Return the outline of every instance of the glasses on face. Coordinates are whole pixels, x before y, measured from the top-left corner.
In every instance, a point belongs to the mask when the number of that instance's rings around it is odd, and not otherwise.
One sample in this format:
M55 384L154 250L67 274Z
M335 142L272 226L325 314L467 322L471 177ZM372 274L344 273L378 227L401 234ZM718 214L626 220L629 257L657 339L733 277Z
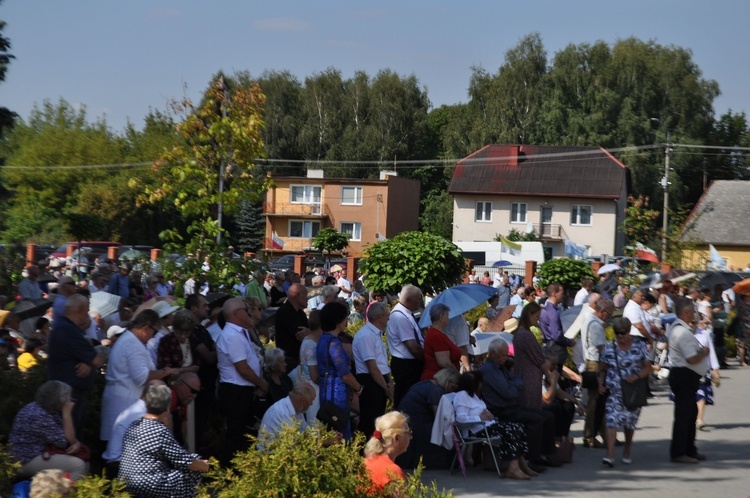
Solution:
M619 331L615 331L615 335L623 336L625 335L629 335L629 331L625 331L621 332Z
M158 332L158 329L150 325L148 325L148 327L154 335Z
M196 389L189 385L186 381L182 380L181 381L189 390L193 395L198 395L200 391L199 389Z

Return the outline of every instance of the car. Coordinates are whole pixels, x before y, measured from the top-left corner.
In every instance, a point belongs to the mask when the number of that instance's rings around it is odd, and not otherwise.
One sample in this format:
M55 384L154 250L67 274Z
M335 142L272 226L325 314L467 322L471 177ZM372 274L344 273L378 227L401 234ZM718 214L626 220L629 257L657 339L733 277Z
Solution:
M275 271L279 271L283 272L288 270L292 270L294 266L295 256L294 254L289 254L280 257L269 265L270 270Z
M107 254L108 247L114 246L119 247L122 243L109 241L81 241L81 247L89 247L91 250L89 256L95 258L101 254ZM58 247L55 252L49 255L50 258L54 258L63 259L67 257L67 251L68 247L72 247L75 251L79 246L79 242L68 242Z

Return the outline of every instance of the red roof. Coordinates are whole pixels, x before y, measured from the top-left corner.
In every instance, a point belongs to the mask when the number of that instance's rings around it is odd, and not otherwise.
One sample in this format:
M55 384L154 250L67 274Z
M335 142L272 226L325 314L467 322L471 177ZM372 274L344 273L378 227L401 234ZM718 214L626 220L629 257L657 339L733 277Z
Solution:
M530 145L489 145L457 162L448 191L452 194L493 194L564 197L619 198L627 179L627 167L601 147L534 146Z

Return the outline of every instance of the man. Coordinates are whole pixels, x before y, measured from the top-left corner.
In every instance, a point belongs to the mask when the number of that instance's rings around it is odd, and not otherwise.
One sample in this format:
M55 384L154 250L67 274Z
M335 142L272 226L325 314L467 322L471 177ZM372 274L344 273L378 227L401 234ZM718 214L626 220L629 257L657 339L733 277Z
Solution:
M613 303L617 309L622 309L626 306L627 300L627 293L628 287L625 285L618 285L618 289L617 292L613 298Z
M388 346L391 356L391 369L395 384L394 393L394 406L398 407L401 400L412 385L420 381L424 365L424 338L412 312L419 310L422 304L423 295L420 289L413 285L408 284L403 286L399 295L399 302L393 307L387 326L387 338Z
M66 300L63 316L55 320L49 337L47 366L48 372L48 380L58 380L70 385L72 389L72 397L75 402L72 414L76 433L80 441L82 434L82 424L84 420L87 404L87 394L94 384L96 370L104 363L105 357L103 353L97 352L84 335L84 331L88 328L90 320L89 313L89 302L87 298L78 294L73 294Z
M526 296L525 292L525 288L519 287L513 296L510 300L510 305L515 305L516 307L512 313L512 317L516 318L520 318L521 313L523 308L523 304Z
M581 289L577 293L575 297L573 306L582 305L587 302L587 298L593 286L593 282L591 278L583 278L581 285Z
M216 382L218 377L216 345L209 332L203 325L208 316L209 308L205 297L199 294L190 294L185 301L185 308L192 312L196 325L193 331L194 336L198 339L199 345L196 350L200 358L198 375L202 388L196 398L195 405L195 422L196 439L200 440L202 433L206 430L210 416L213 410L215 401Z
M167 296L173 293L173 289L169 284L165 282L165 278L163 272L157 271L152 274L156 279L157 283L156 288L156 296Z
M105 290L106 285L104 275L97 271L96 271L91 274L90 279L89 285L88 287L91 294Z
M196 286L195 275L191 274L184 284L183 288L183 292L186 297L192 295L196 293Z
M342 298L348 301L351 300L353 291L351 283L344 272L339 272L339 277L336 284L340 291L338 295L339 298Z
M68 297L76 293L76 284L72 277L68 276L62 276L58 281L57 296L53 304L53 318L56 320L64 316L64 310Z
M631 329L630 334L636 341L645 342L652 345L654 339L652 332L646 326L648 323L644 317L641 305L644 298L644 292L640 289L633 292L623 311L623 317L628 318L631 323Z
M558 356L558 372L562 373L562 366L568 359L567 347L575 345L575 341L567 338L563 333L558 305L562 300L564 296L564 290L563 286L557 283L552 283L546 288L547 300L541 312L540 319L540 326L543 336L544 342L548 349L555 352Z
M288 373L299 365L299 352L302 340L310 333L307 316L304 311L307 304L307 289L298 282L289 286L286 302L280 306L276 313L275 318L276 345L284 351Z
M510 304L510 288L508 276L499 272L496 276L500 275L500 281L499 285L495 286L498 290L499 301L496 309L501 310Z
M266 433L270 439L275 438L284 426L298 425L300 431L304 431L308 426L304 414L312 404L316 396L315 390L308 382L301 382L294 385L293 389L288 396L271 405L264 415L261 422L260 431Z
M598 291L592 291L587 298L588 304L581 307L581 310L575 320L565 332L565 337L569 339L576 339L584 324L588 322L589 317L595 313L597 302L603 297ZM583 345L578 340L572 349L573 362L578 368L579 373L584 371L585 365L583 350Z
M355 363L357 380L365 388L359 398L360 402L360 419L359 428L369 440L375 428L375 419L385 413L386 401L394 401L394 386L390 378L391 370L388 364L388 359L386 349L382 339L382 335L389 320L389 309L384 303L374 303L367 312L368 321L355 335L353 341L353 352Z
M245 289L245 297L254 297L258 298L261 304L261 308L264 309L268 307L268 297L262 285L265 278L265 273L259 270L255 274L250 276L250 280Z
M248 445L247 434L251 432L254 424L253 409L257 395L265 395L268 391L268 383L263 379L260 362L249 336L248 329L253 325L246 305L240 298L231 298L225 302L222 309L226 322L216 344L218 360L219 380L219 401L226 420L225 444L223 458L224 463L230 461L235 452L246 449Z
M599 357L606 343L605 328L604 322L614 313L614 303L608 299L596 300L594 313L588 315L581 329L581 343L583 350L584 368L586 372L597 372L599 367ZM604 407L607 396L600 394L598 388L588 389L588 399L584 429L584 446L591 448L604 448L605 444L596 439L596 435L600 433L604 434L603 428Z
M707 358L710 352L709 347L703 347L694 335L696 318L693 303L687 298L676 297L674 301L677 318L670 328L668 333L669 353L671 365L668 381L675 398L674 407L674 417L670 450L671 462L695 464L706 458L698 452L695 443L697 413L696 394L700 380L708 370Z
M521 408L518 399L523 386L521 379L517 377L506 368L506 363L508 359L508 343L501 337L490 342L488 349L488 359L481 369L484 376L482 387L482 394L485 402L490 412L503 421L523 423L525 427L528 446L528 459L532 462L544 464L550 464L542 456L555 453L555 417L551 411Z
M39 283L37 280L40 274L39 266L32 265L26 268L26 272L27 276L19 283L18 292L22 299L38 299L42 298L42 291Z
M123 263L120 267L119 273L116 273L111 276L107 287L106 292L117 295L125 299L131 297L130 280L129 275L132 270L132 266L128 263Z
M146 414L145 398L149 390L153 386L157 386L166 385L162 380L151 380L145 384L140 398L120 413L116 419L105 451L101 456L107 463L107 469L110 475L117 475L122 452L122 445L125 432L132 422L142 417Z

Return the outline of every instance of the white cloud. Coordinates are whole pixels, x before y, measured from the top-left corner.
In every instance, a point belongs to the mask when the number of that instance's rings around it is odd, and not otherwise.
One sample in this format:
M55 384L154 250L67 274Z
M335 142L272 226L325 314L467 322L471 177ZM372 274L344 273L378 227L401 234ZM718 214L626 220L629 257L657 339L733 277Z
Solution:
M295 32L308 30L312 28L312 24L304 20L289 18L267 18L254 21L251 25L256 29L264 31L288 31L286 32L296 31Z

